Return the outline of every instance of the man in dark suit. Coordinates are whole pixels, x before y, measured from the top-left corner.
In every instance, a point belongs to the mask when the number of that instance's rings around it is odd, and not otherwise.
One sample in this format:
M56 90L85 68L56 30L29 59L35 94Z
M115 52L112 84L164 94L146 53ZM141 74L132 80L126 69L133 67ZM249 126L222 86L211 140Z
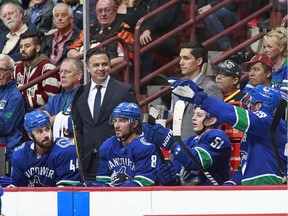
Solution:
M72 108L73 118L76 129L77 139L80 156L85 180L95 180L97 171L99 166L99 157L98 153L101 145L106 139L114 135L114 129L112 124L109 124L109 119L113 109L122 102L131 102L138 103L132 86L119 81L110 76L109 73L111 66L109 53L104 49L93 48L87 51L86 58L87 69L91 76L91 81L84 86L84 90Z
M202 65L206 62L207 58L207 52L203 45L196 41L194 42L189 42L182 44L179 56L180 56L180 60L179 64L181 69L181 73L189 79L193 80L199 87L204 89L204 92L211 96L215 97L223 101L223 96L220 90L214 80L209 78L205 76L204 72L202 72ZM193 129L192 122L192 118L194 114L194 109L195 109L194 105L188 103L184 103L186 104L181 127L181 135L183 139L190 137L196 134ZM172 98L173 106L179 98L173 95Z

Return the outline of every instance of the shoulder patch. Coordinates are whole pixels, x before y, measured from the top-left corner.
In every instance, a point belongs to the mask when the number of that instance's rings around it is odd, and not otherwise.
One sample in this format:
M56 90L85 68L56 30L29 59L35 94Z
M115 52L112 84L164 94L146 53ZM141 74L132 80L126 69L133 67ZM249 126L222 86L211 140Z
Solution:
M56 140L56 145L60 147L61 148L67 148L69 146L73 146L75 145L68 140L63 138L59 138L61 139Z
M1 100L0 103L0 110L4 109L6 105L7 101L8 100Z
M147 142L145 138L143 137L141 137L140 140L141 143L148 146L153 145L151 143Z

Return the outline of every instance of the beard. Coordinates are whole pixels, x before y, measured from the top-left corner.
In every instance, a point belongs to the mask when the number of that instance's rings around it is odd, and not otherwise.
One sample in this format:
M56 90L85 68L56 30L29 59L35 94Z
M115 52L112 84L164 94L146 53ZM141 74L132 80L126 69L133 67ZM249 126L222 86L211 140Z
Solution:
M25 55L24 56L21 52L21 60L24 61L29 61L34 59L37 55L36 48L32 50L30 56L29 54Z

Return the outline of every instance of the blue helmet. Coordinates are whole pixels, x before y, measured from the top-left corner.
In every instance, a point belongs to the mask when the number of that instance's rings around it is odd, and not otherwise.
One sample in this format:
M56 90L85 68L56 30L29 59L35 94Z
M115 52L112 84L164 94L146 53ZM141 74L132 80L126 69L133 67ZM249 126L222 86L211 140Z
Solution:
M43 111L38 109L36 110L26 114L24 118L24 126L26 130L29 134L33 135L33 130L50 124L50 120L49 116Z
M141 119L141 114L139 106L135 103L125 102L123 102L118 105L114 109L112 112L111 116L112 118L116 117L120 117L129 119L131 124L132 124L134 120L136 120L140 121Z
M277 89L262 85L258 85L250 90L249 93L252 99L250 103L251 106L254 106L257 102L262 103L262 109L272 112L273 112L278 105L281 99L281 92L278 90Z

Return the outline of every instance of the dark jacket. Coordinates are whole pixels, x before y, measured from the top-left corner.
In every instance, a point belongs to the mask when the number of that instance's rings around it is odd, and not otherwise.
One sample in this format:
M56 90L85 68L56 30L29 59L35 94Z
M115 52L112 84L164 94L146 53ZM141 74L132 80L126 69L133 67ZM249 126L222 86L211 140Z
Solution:
M47 0L44 7L43 8L42 12L39 14L34 23L36 26L38 31L42 33L47 32L52 29L53 19L52 11L54 6L52 1L51 0ZM27 23L31 23L31 18L33 13L34 7L29 7L31 8L26 9L24 15L24 21Z
M77 139L79 151L83 168L84 173L87 180L91 180L95 179L99 164L99 157L98 153L101 145L106 139L115 134L113 125L109 124L110 115L115 107L122 102L133 102L138 103L132 86L128 84L119 81L111 77L110 77L100 110L99 117L96 124L95 123L90 111L87 100L90 90L91 82L87 83L83 92L78 99L75 107L72 107L72 113L74 113L75 119L73 118L77 133Z
M20 52L19 48L20 40L19 40L13 49L8 53L7 54L15 61L20 61L21 59ZM7 30L5 31L0 34L0 53L2 53L2 51L6 42L6 36L9 32L9 29L5 29ZM36 33L37 31L36 27L32 24L27 26L29 27L28 28L26 32Z
M62 62L67 56L67 54L69 50L67 49L78 37L80 33L80 30L73 28L72 30L73 32L71 38L64 43L63 50L63 54L62 56L56 64L56 66L57 66L62 63ZM52 53L52 44L53 38L55 34L54 32L54 34L45 36L43 39L42 44L42 53L49 57L49 59Z

